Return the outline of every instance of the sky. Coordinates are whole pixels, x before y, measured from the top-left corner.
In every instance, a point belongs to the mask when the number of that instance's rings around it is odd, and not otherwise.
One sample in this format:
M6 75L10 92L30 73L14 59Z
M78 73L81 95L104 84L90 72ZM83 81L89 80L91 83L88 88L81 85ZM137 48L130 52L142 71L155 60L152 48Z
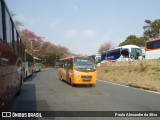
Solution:
M48 41L56 45L61 45L67 47L72 53L79 54L91 55L96 54L101 44L107 42L111 42L114 46L118 46L120 42L122 42L130 35L135 35L138 37L142 36L144 31L142 27L146 25L144 21L147 19L151 20L160 19L160 9L159 4L160 6L160 0L5 0L9 10L16 14L15 19L23 23L24 26L20 29L27 29L34 32L38 36L44 37L44 41Z

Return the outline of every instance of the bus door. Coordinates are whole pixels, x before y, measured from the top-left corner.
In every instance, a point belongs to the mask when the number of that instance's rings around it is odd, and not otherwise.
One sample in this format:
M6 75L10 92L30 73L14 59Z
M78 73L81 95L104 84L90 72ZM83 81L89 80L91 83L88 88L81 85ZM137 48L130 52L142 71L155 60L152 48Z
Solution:
M68 62L69 64L68 59L65 64L66 64L66 81L70 82L69 77L69 67Z

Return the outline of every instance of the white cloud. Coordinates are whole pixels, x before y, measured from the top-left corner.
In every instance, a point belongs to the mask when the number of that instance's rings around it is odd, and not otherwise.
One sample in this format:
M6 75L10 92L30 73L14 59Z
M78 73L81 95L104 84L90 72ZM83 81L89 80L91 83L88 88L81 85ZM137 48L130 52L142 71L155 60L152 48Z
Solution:
M73 37L77 35L77 31L73 29L73 30L66 31L64 34L65 37Z
M57 19L54 20L54 21L50 23L51 28L52 27L56 26L60 24L60 21Z
M92 38L96 36L97 35L96 32L90 29L85 30L83 31L83 35L87 38Z

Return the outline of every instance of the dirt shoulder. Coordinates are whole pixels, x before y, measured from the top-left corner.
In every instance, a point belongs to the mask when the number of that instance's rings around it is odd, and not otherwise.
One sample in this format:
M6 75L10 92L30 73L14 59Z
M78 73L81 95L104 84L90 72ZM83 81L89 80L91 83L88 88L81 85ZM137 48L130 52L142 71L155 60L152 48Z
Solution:
M118 65L118 63L110 63L112 64L105 63L101 64L101 66L97 68L98 70L98 79L104 80L121 84L126 85L133 87L145 89L155 91L160 91L160 65L151 65L141 62L140 62L133 65L134 64L122 64Z

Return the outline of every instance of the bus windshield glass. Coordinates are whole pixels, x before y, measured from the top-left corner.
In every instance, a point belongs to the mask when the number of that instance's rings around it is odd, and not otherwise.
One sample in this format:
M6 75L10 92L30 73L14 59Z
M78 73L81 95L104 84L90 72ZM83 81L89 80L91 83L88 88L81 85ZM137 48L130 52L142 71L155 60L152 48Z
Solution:
M79 71L95 71L96 69L95 64L93 60L88 58L75 58L74 61L74 69L78 70Z
M138 57L142 55L142 50L138 48L131 48L131 57L135 58L133 59L138 59Z
M155 49L160 48L160 41L152 41L147 43L147 48L150 49Z

